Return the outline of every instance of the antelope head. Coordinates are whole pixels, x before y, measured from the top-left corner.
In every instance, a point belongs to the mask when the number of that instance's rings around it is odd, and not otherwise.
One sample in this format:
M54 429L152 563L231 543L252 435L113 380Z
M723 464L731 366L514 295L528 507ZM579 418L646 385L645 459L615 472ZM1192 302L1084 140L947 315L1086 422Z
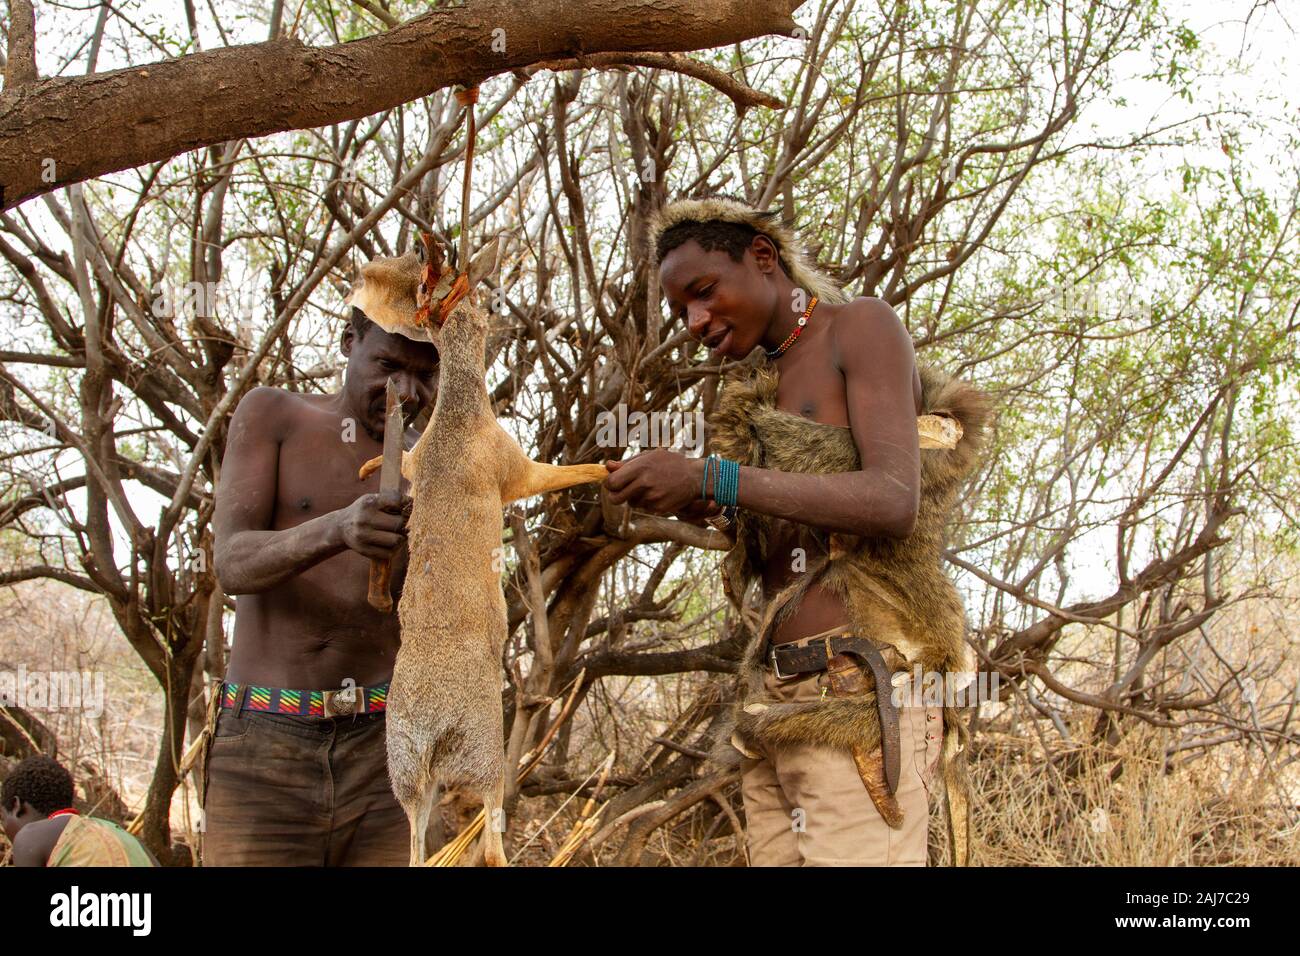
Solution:
M495 268L500 241L496 236L472 258L465 272L458 274L445 261L444 251L440 243L430 233L420 233L420 242L416 250L421 266L420 282L416 292L417 310L415 320L418 325L441 330L461 299Z

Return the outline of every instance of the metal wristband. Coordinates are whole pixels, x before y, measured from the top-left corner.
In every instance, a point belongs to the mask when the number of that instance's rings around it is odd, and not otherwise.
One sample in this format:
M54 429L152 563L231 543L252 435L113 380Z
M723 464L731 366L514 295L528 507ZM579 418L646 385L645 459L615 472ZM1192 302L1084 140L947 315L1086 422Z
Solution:
M724 532L732 527L735 522L737 510L735 506L726 506L721 514L710 518L706 519L706 523L711 527L721 532Z

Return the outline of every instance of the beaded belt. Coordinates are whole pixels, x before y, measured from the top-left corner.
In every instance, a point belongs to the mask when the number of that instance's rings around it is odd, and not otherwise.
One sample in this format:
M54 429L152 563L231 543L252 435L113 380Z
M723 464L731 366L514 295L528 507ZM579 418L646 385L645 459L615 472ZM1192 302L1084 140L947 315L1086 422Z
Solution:
M348 687L331 690L301 690L222 682L221 706L226 709L316 717L332 717L385 711L389 681L373 687Z

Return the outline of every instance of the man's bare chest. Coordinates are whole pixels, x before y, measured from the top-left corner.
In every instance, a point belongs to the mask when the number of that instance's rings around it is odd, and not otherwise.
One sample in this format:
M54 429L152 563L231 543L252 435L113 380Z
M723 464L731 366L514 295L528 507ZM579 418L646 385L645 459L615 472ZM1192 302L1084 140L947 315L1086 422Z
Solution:
M820 423L850 428L851 420L848 392L843 373L829 354L810 353L797 364L791 364L781 370L775 395L775 408ZM912 375L913 402L918 416L922 408L922 388L918 370L913 366Z
M844 376L829 354L814 349L797 358L793 357L781 368L775 395L775 405L777 409L817 422L848 427L850 422Z
M358 470L365 461L382 452L382 447L358 428L355 434L343 423L337 428L317 426L301 429L280 443L276 500L273 528L280 529L295 526L318 516L347 507L363 494L379 492L380 473L376 472L364 480L358 479Z

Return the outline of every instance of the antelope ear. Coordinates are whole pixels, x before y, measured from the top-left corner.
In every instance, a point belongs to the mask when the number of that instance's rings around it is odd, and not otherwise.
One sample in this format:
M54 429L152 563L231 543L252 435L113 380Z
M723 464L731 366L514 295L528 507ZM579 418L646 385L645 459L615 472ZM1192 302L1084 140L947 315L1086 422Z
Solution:
M476 288L481 279L490 274L496 267L501 238L497 236L472 257L467 274L469 288L472 290Z

